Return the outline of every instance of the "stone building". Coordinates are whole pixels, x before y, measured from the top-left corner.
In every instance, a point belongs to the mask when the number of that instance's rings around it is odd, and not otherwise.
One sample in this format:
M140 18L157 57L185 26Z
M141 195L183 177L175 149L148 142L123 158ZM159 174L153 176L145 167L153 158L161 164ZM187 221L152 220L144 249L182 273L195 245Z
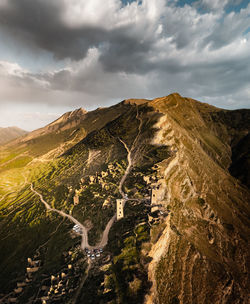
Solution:
M79 203L79 197L78 193L76 193L73 199L74 203L74 205L78 205Z
M123 207L124 205L124 201L126 200L122 199L118 199L116 200L117 204L117 220L118 220L124 217Z

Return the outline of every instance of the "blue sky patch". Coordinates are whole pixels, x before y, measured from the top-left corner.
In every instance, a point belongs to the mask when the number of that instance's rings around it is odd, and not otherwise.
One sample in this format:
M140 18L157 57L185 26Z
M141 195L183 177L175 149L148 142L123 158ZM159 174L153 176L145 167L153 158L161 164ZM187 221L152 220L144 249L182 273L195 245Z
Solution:
M235 5L234 3L232 4L228 4L230 5L226 6L225 11L227 14L233 11L237 13L241 11L239 10L246 8L248 6L249 2L249 0L242 0L240 3Z
M191 5L195 2L197 2L197 0L179 0L177 4L178 6L183 7L187 4L188 5L193 6Z
M123 5L125 5L129 4L133 2L136 2L136 0L122 0Z

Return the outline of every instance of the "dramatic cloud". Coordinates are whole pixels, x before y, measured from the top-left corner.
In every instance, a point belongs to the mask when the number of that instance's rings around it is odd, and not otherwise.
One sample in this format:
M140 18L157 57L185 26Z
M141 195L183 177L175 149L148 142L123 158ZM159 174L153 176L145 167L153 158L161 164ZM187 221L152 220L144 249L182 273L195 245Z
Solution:
M11 104L29 104L38 109L40 105L53 106L58 113L68 108L83 106L89 109L101 105L106 105L130 97L156 97L177 91L184 95L227 108L249 107L250 53L250 4L245 1L219 0L182 1L172 0L153 0L131 1L108 0L104 2L99 0L7 0L0 0L0 36L5 43L0 48L0 102L2 107ZM40 62L49 64L40 65L40 70L32 59L35 53L40 55Z

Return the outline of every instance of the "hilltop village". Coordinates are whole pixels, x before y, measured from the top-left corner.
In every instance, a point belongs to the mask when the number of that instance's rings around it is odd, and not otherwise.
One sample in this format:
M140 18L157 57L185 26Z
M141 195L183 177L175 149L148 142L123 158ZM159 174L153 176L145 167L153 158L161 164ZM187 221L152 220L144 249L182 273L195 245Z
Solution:
M69 112L50 124L2 147L1 153L0 192L0 303L37 304L83 304L146 303L248 303L248 262L249 215L247 203L249 201L247 159L249 136L250 111L220 109L176 93L150 100L124 100L116 105L88 112L80 111Z
M91 185L97 188L100 191L92 191L93 197L103 199L102 209L108 208L113 204L116 206L116 219L119 220L124 217L124 206L126 201L142 201L151 208L150 212L148 214L149 222L154 222L152 218L157 218L164 213L165 210L160 202L164 199L165 191L165 180L161 178L159 174L157 174L157 165L154 169L153 174L149 175L144 175L140 172L134 172L132 178L136 181L133 185L133 189L125 186L126 192L123 198L116 198L117 194L117 187L115 184L119 178L124 172L124 163L115 162L108 165L107 171L101 171L101 173L96 172L96 174L88 177L88 179L81 179L80 188L74 191L73 201L75 206L79 204L79 198L84 191ZM71 192L73 187L68 187Z
M142 203L147 209L148 224L150 225L158 224L161 220L163 218L168 215L169 210L167 210L165 205L162 204L166 189L165 184L165 180L160 178L160 174L157 171L157 165L154 169L153 174L149 175L144 175L140 172L134 172L132 178L137 181L133 184L133 188L125 187L126 192L122 198L117 198L116 192L114 186L118 176L118 179L124 172L123 164L116 163L109 164L107 171L101 171L101 173L96 172L96 174L90 176L86 179L81 180L80 188L75 190L73 198L74 206L79 206L82 194L91 186L97 190L99 185L99 191L93 191L92 193L95 199L99 199L102 200L102 209L105 210L110 208L114 209L116 214L115 221L118 221L126 217L125 204L138 204ZM87 249L86 254L92 260L100 257L99 247ZM75 225L72 230L77 234L81 234L81 230L79 226Z

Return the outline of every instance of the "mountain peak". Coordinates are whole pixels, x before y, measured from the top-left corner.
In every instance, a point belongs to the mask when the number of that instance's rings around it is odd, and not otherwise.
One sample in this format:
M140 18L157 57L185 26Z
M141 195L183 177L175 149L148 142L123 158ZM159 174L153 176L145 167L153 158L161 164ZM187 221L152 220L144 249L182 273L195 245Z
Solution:
M133 98L129 99L123 100L122 104L123 102L123 104L138 105L144 104L149 102L152 100L144 99L134 99Z
M10 127L8 127L2 128L0 126L0 144L4 144L8 142L18 138L27 134L28 132L18 127L14 126Z
M70 113L69 117L80 116L85 114L88 112L83 108L79 108L70 112L68 113Z
M153 99L154 100L146 99L140 99L132 98L124 100L123 101L122 103L125 104L136 105L140 105L152 102L156 102L161 100L167 101L165 100L175 98L180 99L184 98L178 93L178 92L174 92L170 94L169 95Z
M168 97L176 97L183 98L183 96L181 96L178 92L174 92L170 94L169 93Z
M250 110L225 111L173 92L172 94L151 100L141 99L128 99L113 106L88 112L81 108L64 114L54 122L1 149L0 170L0 212L1 218L0 241L0 274L1 296L7 304L14 297L20 303L27 303L31 297L36 304L46 298L49 303L69 303L71 296L76 303L182 303L246 303L248 299L249 221L249 205L250 198L249 185L249 130ZM41 238L34 237L39 231Z
M88 113L85 109L81 108L75 110L67 112L59 117L59 118L55 120L46 126L42 128L35 130L25 137L24 141L27 141L37 137L40 136L55 132L61 132L78 126L80 122L84 119L85 115Z
M88 112L83 108L79 108L77 109L76 109L72 111L67 112L65 113L56 120L53 122L52 123L52 124L57 123L59 123L61 121L71 119L76 119L80 118Z
M58 125L64 124L70 122L78 121L78 120L82 119L87 112L85 109L81 108L75 110L68 112L67 112L60 117L56 120L47 126L50 128L53 126Z

